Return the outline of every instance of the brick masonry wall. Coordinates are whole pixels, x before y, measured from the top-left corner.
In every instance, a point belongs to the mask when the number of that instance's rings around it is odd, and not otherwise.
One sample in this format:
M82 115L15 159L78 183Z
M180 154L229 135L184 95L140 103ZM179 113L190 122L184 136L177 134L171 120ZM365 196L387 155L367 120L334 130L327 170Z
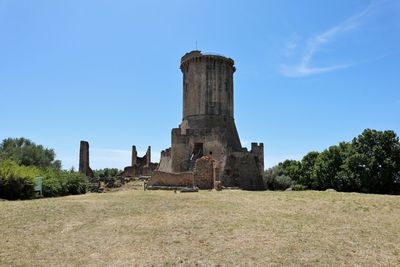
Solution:
M214 186L214 160L209 156L205 156L198 159L196 161L194 172L195 185L201 189L212 189Z
M170 173L158 171L154 171L151 178L148 182L148 186L166 186L187 187L191 187L193 184L194 176L193 172L192 172Z

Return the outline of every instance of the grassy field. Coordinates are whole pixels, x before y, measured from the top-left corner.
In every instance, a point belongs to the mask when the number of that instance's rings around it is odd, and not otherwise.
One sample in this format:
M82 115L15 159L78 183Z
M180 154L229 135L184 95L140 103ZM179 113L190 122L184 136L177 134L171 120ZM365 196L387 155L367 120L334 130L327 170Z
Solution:
M256 192L234 191L187 193L176 193L169 191L147 191L134 190L103 194L94 194L28 201L0 201L0 266L140 266L144 265L165 266L229 266L233 265L258 266L272 265L339 266L357 265L362 266L400 266L400 196L392 196L310 191L300 192Z

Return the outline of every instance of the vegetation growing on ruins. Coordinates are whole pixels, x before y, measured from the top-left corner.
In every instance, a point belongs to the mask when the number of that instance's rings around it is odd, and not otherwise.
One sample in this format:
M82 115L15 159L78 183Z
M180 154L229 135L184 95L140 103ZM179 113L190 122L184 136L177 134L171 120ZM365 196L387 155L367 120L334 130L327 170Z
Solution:
M94 172L94 176L98 178L106 178L115 177L122 171L115 168L106 168L102 169L98 169L93 171Z
M48 149L34 143L28 139L24 138L17 138L15 139L10 138L3 140L0 146L0 198L13 200L18 199L30 199L36 196L34 189L36 177L43 176L43 196L48 197L63 196L73 194L79 194L86 193L87 187L87 178L83 175L74 171L65 171L61 170L61 161L55 159L55 153L53 149Z
M305 188L317 190L324 190L330 188L340 191L351 192L377 193L388 194L400 194L400 144L399 139L395 132L391 131L379 131L368 129L350 142L343 142L337 145L330 147L322 152L309 152L301 161L287 160L266 171L264 180L268 188L274 190L285 189L293 186L295 188Z

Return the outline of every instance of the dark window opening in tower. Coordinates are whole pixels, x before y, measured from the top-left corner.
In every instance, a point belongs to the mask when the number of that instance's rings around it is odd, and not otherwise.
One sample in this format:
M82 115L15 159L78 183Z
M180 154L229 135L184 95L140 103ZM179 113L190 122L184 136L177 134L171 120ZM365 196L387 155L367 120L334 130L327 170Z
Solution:
M195 143L194 148L193 155L194 153L194 158L201 158L203 155L203 143Z

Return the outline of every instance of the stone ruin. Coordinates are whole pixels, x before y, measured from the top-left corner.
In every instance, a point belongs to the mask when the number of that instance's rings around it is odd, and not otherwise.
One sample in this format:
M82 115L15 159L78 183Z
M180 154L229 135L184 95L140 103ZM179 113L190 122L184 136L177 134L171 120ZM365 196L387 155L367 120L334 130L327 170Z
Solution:
M182 57L180 66L183 76L183 119L178 128L172 129L171 140L171 147L162 152L159 165L148 184L153 186L169 184L173 186L189 180L188 176L193 176L192 185L205 189L214 187L214 181L218 181L224 187L237 187L248 190L264 190L263 180L264 162L264 150L263 143L252 143L250 151L242 147L238 133L235 125L234 116L233 74L235 71L234 60L218 55L203 54L199 51L192 51ZM211 182L205 177L214 177ZM212 157L212 163L208 160Z
M146 154L142 157L138 157L137 155L137 151L135 146L132 146L132 155L131 166L125 167L124 171L121 176L128 177L149 176L151 176L154 170L157 168L158 164L156 163L152 163L151 160L151 148L149 145Z
M181 124L171 132L171 147L161 152L160 163L151 163L151 150L149 146L145 156L138 158L136 148L132 146L132 161L131 166L126 167L121 175L127 177L152 176L147 184L149 188L176 187L196 187L203 189L230 187L235 187L247 190L264 190L263 178L264 164L264 148L263 143L252 143L250 152L242 146L236 127L234 119L234 111L233 74L236 70L233 59L218 55L204 54L197 50L187 53L182 57L180 66L183 76L183 116ZM93 174L89 166L89 143L82 141L80 155L80 171L89 176Z
M132 153L131 166L125 167L123 172L117 176L124 177L135 177L146 176L150 177L155 169L157 168L158 164L151 162L151 147L149 146L146 153L143 157L138 157L136 147L132 145ZM91 178L94 178L94 173L90 167L89 160L89 143L86 141L81 141L80 144L79 170L82 173Z
M86 175L87 177L92 178L94 177L94 174L91 168L90 169L89 158L89 143L86 141L81 141L80 143L80 147L79 166L79 172L80 172Z

